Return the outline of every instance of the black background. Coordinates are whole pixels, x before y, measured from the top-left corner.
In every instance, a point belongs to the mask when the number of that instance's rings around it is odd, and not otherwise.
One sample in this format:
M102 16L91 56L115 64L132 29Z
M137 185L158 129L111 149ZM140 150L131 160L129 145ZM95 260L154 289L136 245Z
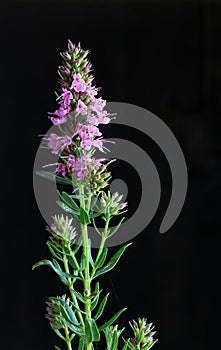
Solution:
M150 110L164 120L174 133L184 152L188 167L189 183L187 198L182 212L173 227L164 235L159 234L159 226L168 203L171 183L169 170L164 158L152 141L139 135L139 137L124 130L118 131L120 136L140 143L157 165L163 188L161 204L156 216L145 231L134 239L134 243L115 270L103 279L104 287L113 293L107 314L125 305L129 309L119 321L121 326L126 325L129 319L144 316L155 323L159 341L154 350L208 350L221 348L220 255L220 219L221 132L220 111L221 69L220 61L221 3L213 1L71 1L57 2L44 0L46 2L0 2L0 27L1 49L0 53L1 170L1 330L0 349L35 350L52 349L57 340L44 317L45 301L49 296L60 292L59 284L53 273L46 268L31 273L31 265L42 258L50 257L45 245L47 234L44 229L45 223L35 202L32 184L32 169L35 155L40 141L38 135L46 132L51 125L47 118L47 111L56 109L54 94L57 78L56 71L60 61L59 52L66 49L67 37L76 42L81 41L83 47L90 49L96 83L102 87L102 96L108 100L132 103ZM131 184L128 202L135 200L137 187ZM127 171L124 178L132 183Z

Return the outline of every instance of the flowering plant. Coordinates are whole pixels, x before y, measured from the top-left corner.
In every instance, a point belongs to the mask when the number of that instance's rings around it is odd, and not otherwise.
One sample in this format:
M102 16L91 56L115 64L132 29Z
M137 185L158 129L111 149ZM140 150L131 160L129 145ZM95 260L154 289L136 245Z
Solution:
M54 215L51 225L46 228L50 235L47 245L52 256L52 260L43 260L35 264L32 269L42 265L50 267L58 276L67 289L68 295L50 297L47 302L46 315L54 332L65 342L68 350L72 349L73 344L80 350L94 350L94 343L99 342L102 334L105 341L107 350L117 350L119 346L119 340L122 336L123 329L119 329L115 322L125 309L123 308L115 313L110 319L101 322L100 318L105 308L109 293L101 297L102 293L97 280L99 276L113 269L130 243L123 246L110 258L105 244L109 238L114 236L125 218L121 218L117 226L112 229L110 223L113 218L123 214L126 210L127 203L122 202L123 196L109 191L104 191L112 175L107 169L108 165L113 161L106 158L95 158L96 148L105 154L108 149L104 146L106 143L98 127L99 124L108 124L114 115L109 113L104 109L106 101L101 98L96 97L99 89L92 84L91 65L87 59L88 51L83 50L80 45L74 45L69 39L67 51L61 53L63 61L58 70L60 87L56 97L59 107L55 112L50 112L49 117L53 124L56 125L61 134L52 133L43 137L44 144L58 157L54 172L39 171L38 174L62 185L72 185L72 191L59 191L59 199L58 204L67 215ZM147 324L146 318L140 318L129 323L135 336L123 340L123 350L148 350L155 344L153 326L152 324ZM88 225L93 225L95 232L100 238L99 248L96 253L92 252L91 242L88 232ZM103 221L103 229L99 230L96 224L98 218ZM79 233L73 225L74 221L79 223L80 227ZM55 346L55 350L60 350L59 346Z

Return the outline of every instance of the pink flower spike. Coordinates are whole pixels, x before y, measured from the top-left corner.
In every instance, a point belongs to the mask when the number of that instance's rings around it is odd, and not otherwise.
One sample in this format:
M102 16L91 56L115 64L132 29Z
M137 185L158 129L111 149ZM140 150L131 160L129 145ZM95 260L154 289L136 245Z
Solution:
M87 106L80 100L78 100L78 105L77 103L76 111L82 115L86 115L87 113Z

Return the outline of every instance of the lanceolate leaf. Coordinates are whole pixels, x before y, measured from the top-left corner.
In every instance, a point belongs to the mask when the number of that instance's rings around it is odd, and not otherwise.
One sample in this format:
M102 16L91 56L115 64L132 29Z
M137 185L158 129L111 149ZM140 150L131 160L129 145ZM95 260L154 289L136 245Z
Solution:
M70 306L63 300L59 298L52 297L48 299L51 300L53 300L60 307L62 314L66 321L70 322L78 327L79 323L77 319L74 312Z
M79 214L80 210L80 209L76 203L73 199L72 196L71 196L67 193L66 192L63 192L60 194L60 198L62 201L64 203L74 211L75 211L77 215Z
M89 343L95 341L99 341L100 339L100 334L98 328L94 319L90 318L85 320L85 333L86 341Z
M91 221L90 222L90 217L87 211L82 207L80 209L80 222L84 225L88 225Z
M132 244L133 243L129 243L120 248L116 254L112 257L108 263L108 264L101 268L97 270L94 276L94 278L113 269L126 249L126 248Z
M94 318L96 321L102 314L104 310L109 294L109 292L102 300L97 311L96 316L95 314Z
M117 350L118 342L118 337L117 332L118 331L114 330L111 342L110 350Z
M56 333L58 337L65 341L65 338L58 329L54 328L53 329L55 333ZM59 349L58 346L57 348Z
M72 185L72 181L70 179L61 177L46 171L40 170L42 171L37 171L36 174L39 175L44 178L51 181L55 182L59 184L70 185Z
M68 285L68 281L67 278L76 278L76 277L66 273L62 271L59 264L58 263L54 258L53 260L54 264L49 260L44 260L40 261L33 265L32 270L39 266L48 266L59 276L61 280L64 284ZM56 266L54 265L55 263L56 265Z
M110 320L106 322L101 326L99 328L100 331L109 326L112 325L113 321L114 323L115 321L122 313L123 312L127 309L126 308L122 308L124 309L119 310Z
M122 350L127 350L128 344L130 342L130 338L126 339L128 340L123 339L124 341L125 342L123 347Z
M57 346L55 346L55 350L62 350Z
M103 266L103 265L105 262L107 256L108 250L108 248L104 248L102 251L102 252L99 257L94 266L96 269L102 266Z
M77 216L75 211L74 211L68 206L61 201L56 201L56 202L63 210L71 215L75 220L79 221L79 217Z

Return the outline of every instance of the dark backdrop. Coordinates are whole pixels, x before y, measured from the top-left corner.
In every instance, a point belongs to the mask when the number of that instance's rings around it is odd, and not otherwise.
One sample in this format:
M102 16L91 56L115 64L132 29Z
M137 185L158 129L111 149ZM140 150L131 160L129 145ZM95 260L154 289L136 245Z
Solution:
M60 292L56 277L46 268L31 273L32 264L42 258L49 257L45 244L47 235L44 229L45 224L36 205L32 185L32 168L36 151L40 142L38 135L46 132L51 125L47 118L47 111L55 109L56 105L53 92L56 88L56 71L60 60L59 51L66 49L67 38L81 42L84 48L89 48L97 85L103 87L102 96L108 100L132 103L148 109L163 119L175 134L185 154L189 175L188 195L182 212L173 227L164 235L160 235L158 230L169 199L171 180L168 166L156 146L150 140L140 137L144 149L152 156L160 174L163 187L163 196L157 215L145 231L134 239L134 244L127 252L116 270L103 279L104 287L113 293L108 312L120 306L128 305L128 311L119 321L121 326L126 325L127 319L144 316L155 323L159 340L155 350L206 350L221 348L220 327L221 312L220 291L220 247L221 143L220 100L221 80L220 55L221 3L213 1L67 1L43 1L28 1L0 2L0 27L1 49L0 59L1 139L1 330L0 349L35 350L52 349L57 340L44 317L46 297ZM129 203L136 195L135 186L130 186ZM130 139L129 132L121 136ZM128 173L123 176L131 181Z

